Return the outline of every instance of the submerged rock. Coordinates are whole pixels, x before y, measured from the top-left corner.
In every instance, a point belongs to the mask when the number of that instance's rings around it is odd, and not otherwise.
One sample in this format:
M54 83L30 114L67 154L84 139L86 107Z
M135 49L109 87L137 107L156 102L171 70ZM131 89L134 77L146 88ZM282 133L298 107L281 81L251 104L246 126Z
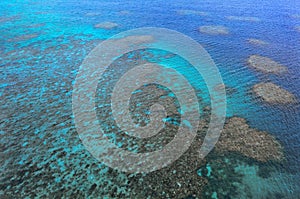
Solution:
M258 45L266 45L269 43L262 40L251 38L246 40L248 41L247 42L251 44Z
M228 16L225 18L229 20L242 21L255 22L259 22L260 20L260 19L256 17L244 16Z
M300 33L300 26L296 26L295 29L296 31Z
M209 14L207 13L202 11L192 10L179 10L178 9L177 14L182 15L193 15L206 16Z
M248 65L259 71L266 73L280 73L288 71L286 67L271 59L267 57L265 57L258 55L253 55L249 57L247 61Z
M219 84L214 87L214 91L218 91L225 90L226 89L226 85L224 83L220 83L222 84Z
M29 28L37 28L42 27L46 25L45 23L38 23L36 24L32 24L27 27Z
M218 92L222 92L222 90L225 90L226 94L231 95L237 92L237 89L233 87L226 85L223 83L217 85L212 89L215 91L218 93Z
M232 151L240 153L248 157L264 162L271 160L279 161L283 159L283 154L282 147L278 141L272 136L266 132L257 130L249 127L245 119L237 117L233 117L228 120L225 125L218 142L216 145L216 150L220 152Z
M290 17L296 19L300 19L300 14L292 14L294 15L290 15Z
M39 36L38 34L27 34L23 35L17 36L8 40L10 42L17 42L29 40L35 38Z
M132 13L128 10L123 10L117 13L120 15L131 15Z
M7 16L9 17L4 16L0 16L0 23L11 22L15 21L21 18L20 15L16 15L12 16Z
M89 16L98 16L102 14L99 12L89 12L84 15L91 17Z
M127 36L122 38L114 39L109 40L114 43L115 41L115 43L119 43L120 45L120 43L130 45L140 45L150 43L154 41L154 40L153 36L149 35L137 35L133 36Z
M203 26L199 27L199 32L206 34L215 35L225 35L229 34L229 32L228 28L224 26L217 25L215 26Z
M93 27L97 28L109 30L114 28L118 27L118 24L117 23L109 22L104 22L97 24Z
M260 83L253 86L253 91L254 93L265 101L269 103L283 104L287 104L294 103L297 101L295 96L286 90L272 83Z

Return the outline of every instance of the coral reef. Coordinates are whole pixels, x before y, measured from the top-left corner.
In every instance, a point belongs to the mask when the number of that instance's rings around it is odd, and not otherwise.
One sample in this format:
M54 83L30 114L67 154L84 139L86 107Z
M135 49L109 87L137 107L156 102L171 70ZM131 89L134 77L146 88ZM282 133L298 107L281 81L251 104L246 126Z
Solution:
M187 197L196 198L200 198L202 194L203 189L207 183L207 180L205 176L199 176L196 171L205 164L205 160L200 159L198 154L199 146L201 146L201 139L197 138L196 139L186 153L183 154L180 158L170 165L164 168L154 172L149 173L144 176L140 175L130 178L130 187L133 192L139 197L143 198L146 196L150 198L189 198Z
M89 40L86 35L74 35L70 37L64 36L42 41L45 48L41 48L41 41L36 41L12 51L8 51L3 54L4 59L1 71L7 71L0 80L3 100L0 100L1 110L0 119L1 129L0 137L1 141L0 146L2 164L0 166L1 171L0 184L0 198L57 198L118 197L129 198L125 174L118 173L98 162L84 147L79 139L72 118L71 97L72 82L75 78L77 69L85 56L91 50L101 41L97 40ZM43 67L36 67L47 65L47 70ZM28 67L20 67L21 63ZM67 61L69 57L72 62ZM76 39L76 37L86 39Z
M252 55L248 58L247 62L249 66L255 69L264 73L273 73L277 74L282 73L287 71L287 70L286 66L284 66L269 58L258 55Z
M213 26L203 26L199 27L199 32L206 34L215 35L225 35L229 34L229 31L227 27L217 25L215 26L211 25Z
M236 117L227 119L224 130L216 146L216 150L210 155L203 160L199 159L197 152L202 143L203 137L205 136L208 125L208 118L205 117L200 123L198 134L195 140L187 152L172 164L165 168L145 175L146 176L139 175L130 177L130 189L140 197L145 196L138 193L143 193L152 198L187 198L185 197L198 198L207 197L212 195L216 190L219 196L233 195L237 190L237 184L241 184L242 175L235 172L234 168L226 165L239 165L239 161L235 163L229 161L223 154L230 152L238 153L248 158L252 158L262 163L269 161L280 161L284 158L281 146L277 140L266 132L259 131L255 129L250 128L245 119ZM211 110L208 106L203 109L207 113ZM218 185L217 188L211 186L212 184ZM210 186L205 186L209 183Z
M229 119L226 123L223 131L216 146L216 150L222 152L231 151L240 153L248 157L264 162L271 160L279 161L283 159L283 154L281 145L279 143L276 139L266 132L260 131L249 127L245 119L236 117L234 117Z
M254 85L252 91L253 89L254 94L256 95L265 101L265 102L277 104L287 104L294 103L297 101L295 96L291 93L284 89L279 86L269 82L270 83L261 83Z
M75 78L78 68L86 54L101 42L86 35L75 35L71 37L64 36L42 41L45 48L41 49L41 41L34 41L29 45L13 51L8 51L3 54L4 60L2 69L5 70L4 78L0 80L3 86L1 105L0 123L3 130L0 133L0 137L2 141L0 146L3 163L0 167L4 171L0 178L0 198L22 198L26 197L47 198L105 198L201 198L205 187L208 183L208 179L212 178L224 185L224 181L237 181L241 178L233 173L233 169L228 167L221 179L221 170L211 164L212 170L210 174L208 161L199 158L198 152L206 131L204 127L205 122L201 120L201 127L196 138L189 149L177 160L172 164L160 170L148 174L140 175L122 173L107 167L99 162L84 148L77 134L72 116L71 98L72 92L72 82ZM174 101L175 97L167 90L154 85L150 85L133 94L131 106L134 120L142 124L147 122L146 107L159 99L169 113L165 131L162 137L154 137L143 142L133 139L126 142L116 129L113 123L105 123L109 133L116 135L116 142L123 143L120 147L140 152L151 151L163 146L173 138L178 127L180 109ZM97 94L101 97L107 97L107 103L96 101L100 107L110 103L109 88L131 66L137 65L146 61L145 56L153 59L162 58L145 51L141 51L136 53L128 54L114 62L111 67L111 73L107 71L107 77L100 80ZM153 41L150 36L138 36L121 38L129 42L145 43ZM98 114L99 120L103 119L108 120L111 113L110 109L100 108ZM260 138L259 142L262 149L268 149L269 137L265 135ZM256 158L272 158L273 156L252 155ZM42 67L36 67L36 63L49 66L47 70ZM225 139L230 146L236 144L231 139ZM243 147L242 154L247 156L247 145ZM215 89L223 89L225 85L218 85ZM210 107L205 107L204 112L210 112ZM233 185L225 191L234 191ZM20 67L20 63L24 64L28 68ZM148 102L139 106L139 102ZM168 53L167 57L175 56ZM199 169L203 169L200 176ZM219 164L221 168L225 164ZM22 74L18 72L22 69ZM230 149L226 148L225 152Z

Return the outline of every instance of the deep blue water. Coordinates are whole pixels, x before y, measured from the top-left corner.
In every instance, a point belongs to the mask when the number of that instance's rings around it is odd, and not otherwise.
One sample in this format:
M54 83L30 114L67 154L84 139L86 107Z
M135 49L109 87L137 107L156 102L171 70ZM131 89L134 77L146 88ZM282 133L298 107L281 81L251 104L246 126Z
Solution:
M300 194L300 104L286 106L268 105L253 97L250 90L254 84L263 81L271 81L291 92L300 100L300 33L295 28L300 25L300 1L263 1L253 0L239 1L235 0L191 1L164 1L160 0L139 2L140 1L98 1L94 0L78 1L13 1L5 0L0 3L0 25L1 29L0 42L0 83L1 111L0 115L1 161L0 195L10 197L5 191L8 185L13 190L21 190L14 195L21 198L33 196L28 187L37 187L39 183L36 173L47 177L40 179L50 183L37 192L37 196L48 197L46 192L58 193L76 187L86 198L89 194L90 186L96 182L98 189L109 189L104 193L109 194L110 186L104 185L104 182L117 186L119 191L130 197L130 191L124 188L122 183L126 184L126 176L119 173L114 176L107 174L108 168L85 154L84 146L80 143L74 126L71 105L72 87L79 67L85 56L101 41L122 31L140 27L160 27L172 29L185 34L202 44L214 60L220 71L225 84L237 90L228 96L227 116L237 116L246 118L251 127L268 132L279 140L285 151L286 162L279 166L270 164L275 169L267 179L257 177L257 165L251 165L246 161L239 164L236 169L245 175L237 198L247 198L241 190L248 190L254 198L280 197L299 198ZM254 54L259 54L271 58L288 67L288 73L281 75L268 75L257 72L247 66L246 58ZM199 33L198 27L205 25L225 25L231 34L214 36ZM95 29L94 25L104 21L110 21L120 24L117 28L110 30ZM242 21L228 20L225 16L245 16L258 17L259 21ZM194 15L178 15L177 10L195 10L206 12L206 16ZM89 166L83 168L81 161L87 158L91 165L97 165L97 173L89 172ZM250 37L268 42L268 46L251 45L247 41ZM54 151L64 149L66 153L58 158L52 155ZM196 77L186 72L186 76L192 81L199 81ZM77 173L78 178L72 178L73 172ZM60 182L66 186L62 191ZM119 13L128 10L127 14ZM212 198L217 196L212 194Z

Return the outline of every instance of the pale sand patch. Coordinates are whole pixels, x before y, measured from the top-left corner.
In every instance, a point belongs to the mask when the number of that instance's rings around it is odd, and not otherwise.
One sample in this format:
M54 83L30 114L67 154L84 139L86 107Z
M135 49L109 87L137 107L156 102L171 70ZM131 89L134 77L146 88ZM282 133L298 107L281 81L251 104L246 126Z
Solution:
M300 33L300 26L295 26L295 30Z
M113 29L119 26L118 25L117 23L109 22L103 22L98 24L97 24L94 26L95 28L104 29L108 30Z
M279 63L267 57L265 57L258 55L253 55L249 57L247 61L248 65L259 71L266 73L273 73L277 74L282 73L287 71L287 68Z
M256 95L265 101L265 102L275 104L287 104L296 103L297 101L295 96L291 93L284 89L279 86L272 83L260 83L255 85L254 85L252 91L253 89L254 94Z
M209 26L203 26L199 27L199 32L206 34L215 35L228 35L229 33L229 29L227 27L218 25L214 26L213 25Z

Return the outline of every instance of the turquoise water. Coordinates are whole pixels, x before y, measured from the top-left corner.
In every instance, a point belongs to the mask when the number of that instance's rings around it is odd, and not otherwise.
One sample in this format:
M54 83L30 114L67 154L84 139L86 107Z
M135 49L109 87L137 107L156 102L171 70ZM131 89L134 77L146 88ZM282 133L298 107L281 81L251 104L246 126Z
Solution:
M0 43L1 60L0 65L0 107L1 167L0 194L1 198L18 198L33 197L52 198L69 197L82 198L90 197L125 198L145 198L149 192L142 189L144 176L134 177L111 169L95 160L81 143L75 128L72 111L72 88L80 65L87 54L100 42L122 31L148 26L169 28L187 35L199 42L209 53L214 60L220 71L225 84L233 90L228 96L227 117L236 116L246 118L251 127L268 132L277 138L284 147L286 160L281 163L268 162L260 163L237 154L230 154L225 157L216 157L214 153L208 155L206 164L194 172L194 175L206 176L208 183L204 191L195 195L206 198L299 198L300 192L300 132L300 104L284 106L269 105L262 102L251 94L250 89L256 83L263 81L271 81L291 92L300 100L300 73L299 69L300 59L300 34L295 27L300 25L300 19L292 15L300 15L300 3L295 1L264 1L248 0L243 2L234 0L192 1L163 1L159 0L142 2L136 1L57 1L13 1L3 0L0 5L0 24L1 28ZM203 91L199 95L203 100L203 107L209 103L207 90L200 76L195 76L193 70L180 58L163 59L164 52L150 50L154 57L150 58L145 56L145 60L158 62L166 66L177 67L196 89ZM250 69L246 64L247 57L253 54L258 54L272 58L288 67L289 72L282 75L266 75ZM231 34L214 36L199 33L198 27L205 25L225 25ZM95 29L94 25L104 21L110 21L120 24L117 28L110 30ZM260 21L244 21L228 20L225 16L248 16L257 17ZM268 46L251 45L246 40L250 38L256 38L268 42ZM196 10L207 13L202 15L191 14L187 15L178 14L177 10ZM156 186L161 181L154 181L152 186ZM185 197L194 197L192 192ZM107 130L113 130L110 125ZM139 184L137 189L134 183Z

